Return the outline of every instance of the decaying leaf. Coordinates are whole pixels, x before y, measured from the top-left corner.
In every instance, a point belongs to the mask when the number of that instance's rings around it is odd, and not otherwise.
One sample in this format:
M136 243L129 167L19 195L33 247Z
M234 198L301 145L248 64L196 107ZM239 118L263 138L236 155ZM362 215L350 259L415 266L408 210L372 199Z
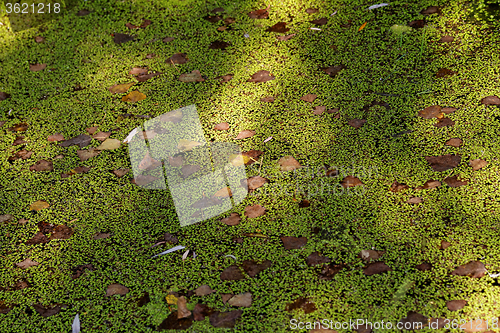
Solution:
M457 187L467 185L468 183L469 182L465 181L458 180L457 176L452 176L450 177L446 177L444 180L444 181L448 186L453 187Z
M39 304L35 304L32 306L36 309L34 310L43 317L45 318L56 314L60 312L61 308L60 306L55 306L50 308L46 308Z
M214 197L223 198L227 198L233 195L229 187L224 187L214 193Z
M485 105L500 105L500 98L496 96L488 96L482 99L481 98L481 103Z
M212 289L207 285L203 285L199 287L195 290L196 297L197 296L204 296L212 293L216 291Z
M64 225L57 225L53 229L49 238L50 240L55 239L68 239L72 236L74 232L71 228Z
M447 155L437 156L426 156L425 158L426 160L430 165L433 170L439 172L444 171L455 168L459 165L461 160L461 156L460 155L456 155L446 154Z
M43 171L52 171L53 169L53 164L51 161L41 160L39 161L37 161L36 164L30 167L30 171L34 171L38 172Z
M296 169L298 169L302 167L300 163L293 157L291 155L287 155L287 156L282 157L278 162L281 171L292 171Z
M64 147L68 147L73 145L77 145L81 148L83 148L89 145L92 139L89 135L83 134L82 135L78 135L78 136L68 140L66 140L59 144L59 146Z
M307 298L301 297L300 297L292 303L288 303L285 308L286 311L290 312L297 309L301 309L303 310L305 314L311 313L317 310L317 309L314 303Z
M430 106L424 109L419 111L418 114L421 117L425 119L437 118L438 117L440 113L442 108L441 107L437 105L432 105L434 106Z
M293 34L281 36L276 36L279 41L286 41L292 38L292 37L296 36L296 33Z
M246 186L248 190L252 191L260 187L269 182L269 180L263 177L259 176L253 176L242 182L246 185Z
M387 265L383 262L378 262L370 263L364 268L363 273L366 275L371 276L371 275L383 273L388 271L392 271L392 269Z
M113 37L114 37L113 40L115 43L119 44L127 42L134 40L135 37L127 34L117 33L115 33Z
M138 82L145 82L150 79L154 77L163 74L160 72L153 72L155 73L151 73L142 75L138 75L136 78Z
M225 50L229 45L230 47L230 43L222 41L215 41L210 44L209 49L218 49Z
M418 204L423 202L423 199L420 197L413 197L409 199L405 202L407 203L414 204Z
M121 84L114 85L108 88L109 91L114 94L119 93L123 93L127 92L130 87L136 83L132 82L131 83Z
M114 295L124 295L128 293L129 292L129 288L117 283L113 283L115 284L111 284L107 287L106 294L107 297Z
M218 124L214 127L214 130L228 130L229 128L229 124L227 122L223 122Z
M255 218L261 216L265 214L265 208L262 206L258 204L256 204L252 206L247 206L245 209L245 216L249 218Z
M337 264L331 263L323 266L320 273L319 274L319 278L322 280L332 280L334 276L340 272L340 271L346 267L346 266L342 264Z
M351 119L353 120L349 120L348 123L349 125L357 129L363 126L366 122L366 120L364 119Z
M389 191L394 192L399 192L404 190L409 189L409 186L405 184L397 183L399 182L395 181L394 182L391 186L389 190Z
M222 219L221 222L227 225L234 226L234 225L238 225L241 221L241 217L236 213L231 213L230 216Z
M38 64L31 64L29 65L29 69L34 72L40 71L45 69L47 65L46 64L42 64L36 63Z
M173 63L174 64L182 64L187 63L188 59L186 54L184 53L177 53L168 58L166 62L169 64Z
M313 24L321 26L321 25L325 25L329 22L328 21L326 17L322 17L324 18L317 19L310 21L310 23L314 23Z
M242 267L245 272L252 278L258 275L261 271L265 270L270 267L271 267L272 263L270 260L266 260L259 264L256 261L252 260L244 260L242 263Z
M483 168L484 167L488 165L488 162L484 160L480 159L474 159L469 162L469 164L473 169L473 171L476 171Z
M191 316L191 310L190 312L187 308L187 299L184 297L186 296L182 296L178 298L177 304L178 310L178 314L177 318L179 319L184 318Z
M236 320L241 317L242 311L240 310L233 310L235 311L225 312L221 312L217 311L213 313L209 316L209 320L211 325L218 328L232 328L236 325Z
M453 301L449 301L446 303L446 307L447 307L449 311L456 311L460 310L466 306L467 302L466 300L451 300Z
M265 70L261 70L252 75L252 77L247 81L250 82L256 82L254 83L261 82L266 82L272 80L276 79L274 78L276 77L272 76L270 72Z
M459 138L451 138L445 142L445 145L456 147L458 147L462 145L463 141Z
M267 10L271 7L269 5L267 8L256 10L249 13L248 14L249 17L253 19L267 19L269 14Z
M277 23L271 27L270 27L265 31L272 32L285 33L289 31L290 29L286 27L287 22L279 22Z
M449 118L443 117L441 118L439 118L438 121L434 126L439 128L447 126L454 126L455 122Z
M487 271L483 263L479 261L472 261L468 263L460 266L451 273L453 275L464 276L468 276L474 278L480 278L484 276Z
M186 152L192 150L193 148L198 146L202 144L199 142L184 139L180 139L177 148L182 152Z
M16 262L16 266L21 267L19 268L25 269L29 268L33 266L39 265L39 263L35 261L33 261L29 258L26 259L21 262L17 263Z
M438 187L441 186L441 182L440 182L436 180L429 180L425 182L424 185L416 188L418 190L429 189L433 189Z
M245 139L251 137L256 134L256 131L252 130L243 130L237 135L236 139Z
M215 311L206 305L199 303L197 303L193 311L193 317L194 321L203 321L207 315L208 316L209 316Z
M362 250L359 255L363 260L376 260L380 258L380 256L385 252L380 251L370 250Z
M225 268L221 274L221 280L241 280L245 279L244 275L243 275L238 266L232 265L226 268Z
M306 237L302 237L284 236L280 237L280 238L286 250L297 249L298 249L306 245L308 241Z
M252 302L252 294L249 292L245 292L247 293L243 293L235 295L228 301L229 305L237 307L250 307Z
M146 95L136 90L134 90L121 98L121 101L125 102L129 102L133 103L146 99Z
M50 135L47 138L47 139L49 142L53 142L64 141L64 136L59 133L54 133L56 134Z
M329 257L321 255L319 252L312 252L306 259L306 264L309 266L313 266L322 264L326 263L331 262L331 259Z
M317 95L315 94L306 94L305 96L301 97L301 100L312 103L317 97Z
M174 311L170 313L170 315L158 326L157 330L186 330L192 326L193 319L189 318L183 318L179 319L178 316L178 311Z
M95 148L91 148L87 150L77 150L77 154L81 161L85 161L100 154L100 151Z
M357 177L351 176L347 176L341 181L341 185L345 188L357 186L364 185Z
M345 69L345 66L343 65L338 65L334 66L330 66L322 69L325 73L332 77L334 77L344 69Z
M183 74L180 75L179 80L183 82L201 82L205 81L201 75L200 71L198 70L193 70L191 73Z

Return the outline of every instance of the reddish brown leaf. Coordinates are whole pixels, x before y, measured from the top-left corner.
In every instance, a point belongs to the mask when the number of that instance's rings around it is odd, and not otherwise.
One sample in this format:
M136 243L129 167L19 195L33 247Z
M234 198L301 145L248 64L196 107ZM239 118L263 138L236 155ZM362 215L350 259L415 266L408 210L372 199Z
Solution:
M447 126L454 126L455 122L449 118L440 118L436 124L434 124L434 126L439 128Z
M136 78L138 82L145 82L150 79L163 73L159 72L154 72L156 73L151 73L137 76Z
M245 209L245 216L249 218L255 218L261 216L265 214L265 208L262 206L258 204L256 204L252 206L247 206Z
M37 225L40 232L44 234L50 233L53 231L54 227L53 225L43 221L42 221L37 224Z
M459 138L452 138L445 142L445 145L456 147L458 147L462 145L463 141Z
M272 76L270 72L265 70L261 70L252 75L251 79L248 80L248 82L256 82L254 83L261 82L266 82L272 80L276 79L274 78L276 77Z
M209 316L215 311L206 305L199 303L197 303L193 311L193 317L194 321L203 321L206 316Z
M53 169L53 165L51 161L41 160L39 161L37 161L36 164L30 167L30 171L34 171L38 172L43 171L52 171Z
M326 106L317 106L313 108L313 114L316 115L320 115L326 110Z
M107 297L118 294L119 295L124 295L128 293L129 292L129 288L117 283L113 283L115 284L111 284L107 287L106 294Z
M179 319L178 316L178 311L174 311L158 326L158 330L186 330L192 326L192 321L194 321L190 318L185 318Z
M222 301L225 305L226 304L228 300L232 298L234 295L230 293L222 293L221 296Z
M269 182L269 180L263 177L259 176L255 176L248 178L245 183L246 183L247 187L250 191L252 191L260 187Z
M221 83L226 83L230 81L233 77L233 75L231 74L227 74L229 75L225 75L216 77L216 79L222 79Z
M186 63L189 59L188 59L186 54L184 53L177 53L168 58L166 62L170 64L172 63L177 64L182 64Z
M214 23L220 21L222 19L221 16L215 15L211 16L213 15L208 15L204 17L202 17L206 20L212 23Z
M441 186L441 182L440 182L436 180L429 180L425 182L424 185L416 188L418 190L429 189L433 189L438 187Z
M91 13L91 11L84 9L80 10L79 10L76 15L79 16L85 16Z
M171 244L175 244L178 243L178 238L174 235L170 233L165 233L164 237L165 241L171 243Z
M438 117L440 113L442 108L441 107L437 105L432 105L434 106L431 106L419 111L418 114L421 117L425 119L437 118Z
M24 122L15 125L7 129L10 131L15 132L22 132L27 130L28 126L28 124Z
M409 26L416 29L423 28L425 25L425 20L416 20L409 22Z
M446 305L449 311L457 311L462 309L467 303L467 301L465 300L454 300L446 302Z
M114 36L113 41L118 44L119 44L127 42L134 40L135 37L127 34L117 33L115 33Z
M433 170L439 172L444 171L455 168L456 167L460 164L461 160L461 156L460 155L456 155L446 154L447 155L435 156L426 156L425 158L426 160L430 165Z
M72 277L74 279L79 278L85 271L86 270L94 271L95 269L92 264L83 264L85 265L80 265L76 266L73 270L74 273Z
M136 76L139 75L144 75L148 73L148 69L147 67L143 68L137 67L133 67L129 72L129 74ZM88 134L92 134L94 133L90 133Z
M242 311L240 310L233 310L235 311L225 312L221 312L217 311L213 313L209 316L209 320L211 325L218 328L232 328L236 325L236 320L241 317Z
M302 167L300 163L293 157L289 155L282 157L278 162L281 171L292 171L296 169L298 169Z
M203 285L195 289L195 295L198 296L205 296L214 292L216 292L210 288L211 287L207 285Z
M379 261L381 262L376 262L368 264L364 269L363 272L366 275L370 276L376 274L384 273L385 272L392 271L392 269L387 265L383 262Z
M49 241L49 240L43 233L39 232L32 238L30 239L25 243L28 245L41 244L50 242Z
M349 125L357 129L363 126L366 122L366 120L362 119L353 119L348 122Z
M454 37L450 36L445 36L441 37L438 41L438 42L443 43L453 42L454 41Z
M35 72L40 71L45 69L47 65L46 64L42 64L36 63L38 64L30 64L29 67L30 70Z
M290 29L286 27L287 22L280 22L278 23L277 23L271 27L265 30L269 32L285 33L289 31Z
M227 225L233 226L238 225L241 221L241 217L236 213L231 213L230 216L222 219L221 222Z
M221 274L221 280L241 280L245 279L244 275L241 272L238 266L232 265L226 268L225 268Z
M321 69L324 71L324 72L332 77L335 77L341 70L345 69L345 66L343 65L335 65L337 66L332 66L324 68Z
M284 236L280 237L280 238L286 250L297 249L298 249L306 245L308 240L306 237L302 237Z
M466 181L462 181L457 179L457 176L453 176L451 177L446 177L444 180L444 181L448 186L453 187L457 187L466 185L469 183Z
M5 92L1 92L0 90L0 101L6 100L6 99L10 97L10 95Z
M488 162L484 160L480 159L474 159L469 162L469 164L473 169L473 171L476 171L483 168L484 167L488 165Z
M408 185L399 183L396 181L394 181L394 182L391 186L389 190L389 191L394 192L399 192L408 189L409 187Z
M425 327L426 324L427 326L428 318L416 312L410 311L405 318L401 319L401 324L398 323L399 326L404 327L406 323L410 323L412 325L407 325L407 327L420 327L418 326L421 322L421 327Z
M241 153L243 154L241 155L250 157L250 160L244 165L248 165L252 164L257 161L260 156L263 152L259 150L249 150L251 151L243 152Z
M441 242L440 249L444 250L445 249L449 247L450 245L451 247L451 243L450 243L446 241L442 240Z
M215 41L210 44L209 49L218 49L225 50L229 45L230 47L230 43L222 41Z
M252 260L247 260L243 261L242 266L243 270L252 278L256 276L262 271L266 270L267 268L271 267L272 263L270 260L266 260L259 264L256 261Z
M290 312L297 309L301 309L303 310L305 314L311 313L317 310L317 309L314 303L307 298L301 297L300 297L292 303L288 303L285 308L286 311Z
M87 150L77 150L77 154L81 161L85 161L100 154L100 151L94 148L91 148Z
M339 264L330 263L330 264L324 266L319 274L319 278L323 280L332 280L334 276L340 272L341 270L345 268L345 265Z
M421 11L421 14L428 15L432 14L440 12L439 11L439 7L435 6L430 6L425 9Z
M299 203L299 207L301 208L305 208L310 206L310 201L305 199L304 199Z
M11 156L7 159L10 161L14 161L19 159L23 159L24 160L30 158L33 153L32 151L28 151L24 149L17 152L12 156Z
M176 317L179 319L185 318L191 316L191 310L190 312L187 308L187 300L185 296L180 296L177 301L178 312L178 316Z
M301 96L301 100L308 102L312 102L311 103L317 98L317 95L315 94L308 94L306 95L302 97Z
M14 146L21 145L27 143L27 141L23 140L24 138L24 136L17 136L15 140L12 144Z
M313 266L325 263L331 262L331 259L326 256L321 255L317 252L312 252L306 259L306 264L309 266Z
M214 130L228 130L229 128L229 124L226 122L221 123L217 124L214 128Z
M168 43L174 40L176 38L172 37L166 37L161 40L165 43Z
M500 98L496 96L488 96L482 99L481 98L481 103L487 105L500 105Z
M317 13L319 10L315 8L308 8L307 10L306 8L306 13L311 14Z
M441 109L441 112L446 114L450 114L456 111L457 109L458 108L449 107L445 107Z
M411 198L406 201L406 203L413 204L418 204L423 202L423 199L420 197L413 197Z
M109 233L98 233L93 236L93 238L94 240L107 238L111 236L111 234Z
M237 135L236 139L245 139L251 137L256 134L256 131L252 130L243 130Z
M248 14L249 17L253 19L267 19L269 14L267 10L271 7L269 5L267 8L256 10L249 13Z
M458 72L453 71L449 69L444 68L440 68L442 69L439 69L436 75L436 77L441 78L449 76L452 76L456 74Z
M60 306L56 306L51 308L46 308L39 304L34 304L33 307L35 308L36 312L40 314L43 318L49 317L56 314L60 312L61 308Z
M276 36L278 40L282 41L286 41L290 39L296 35L297 34L289 34L291 35L277 36Z
M57 225L53 229L49 239L51 240L54 239L69 239L73 234L73 230L70 228L64 225Z
M18 263L16 263L16 266L21 267L19 268L25 269L29 268L33 266L39 265L39 263L30 259L31 258L28 258Z
M97 140L102 141L106 140L111 134L111 132L104 132L100 131L92 136L93 138Z
M432 269L432 268L431 264L425 262L421 264L415 266L418 270L423 271L427 271Z
M345 188L357 186L362 185L364 184L356 177L352 176L347 176L342 180L341 185Z
M320 25L318 26L324 25L328 23L328 21L326 17L324 17L322 18L310 21L310 23L312 23L316 25Z
M487 271L483 263L479 261L472 261L468 263L460 266L451 273L453 275L464 276L468 276L474 278L480 278L484 276Z
M269 97L265 97L260 99L260 101L270 103L274 102L275 98L271 96Z

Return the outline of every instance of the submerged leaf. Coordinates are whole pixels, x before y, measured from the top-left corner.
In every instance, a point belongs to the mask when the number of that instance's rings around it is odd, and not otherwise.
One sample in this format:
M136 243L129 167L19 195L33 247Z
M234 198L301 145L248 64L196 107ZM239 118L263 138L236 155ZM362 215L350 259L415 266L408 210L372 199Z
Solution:
M131 102L133 103L146 99L146 95L136 90L135 90L122 97L122 99L121 100L125 102Z

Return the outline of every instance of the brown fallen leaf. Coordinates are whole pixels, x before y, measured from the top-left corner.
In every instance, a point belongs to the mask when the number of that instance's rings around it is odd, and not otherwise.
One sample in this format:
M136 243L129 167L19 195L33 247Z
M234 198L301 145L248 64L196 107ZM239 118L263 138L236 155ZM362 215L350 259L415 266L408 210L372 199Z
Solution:
M276 36L276 38L280 41L286 41L290 39L295 36L296 36L296 33L292 34L291 34L283 36Z
M180 81L185 82L201 82L205 81L201 75L201 72L198 70L193 70L191 73L181 74L179 78Z
M84 9L80 10L79 10L76 15L79 16L85 16L91 13L91 11Z
M216 291L212 289L207 285L203 285L195 289L195 295L198 296L205 296L214 292Z
M261 156L263 152L259 150L249 150L251 151L243 152L242 151L242 155L247 157L249 158L248 161L245 162L245 165L250 165L257 161L260 156Z
M180 319L185 318L191 316L191 310L190 312L187 308L187 299L184 297L186 296L180 296L177 301L178 313L177 318Z
M30 167L30 171L40 172L43 171L52 171L53 169L53 164L51 161L41 160L39 161L37 161L36 164Z
M481 98L481 103L485 105L500 105L500 98L494 95L492 96L488 96L482 99Z
M439 12L439 8L436 6L430 6L420 12L422 14L427 15L434 14Z
M55 226L50 235L49 240L56 239L70 239L74 232L71 228L64 225L58 225L56 226Z
M364 185L357 177L351 176L347 176L342 180L340 184L345 188L357 186Z
M127 34L117 33L115 33L113 37L114 37L113 40L115 43L119 44L127 42L132 41L136 38L135 37Z
M284 236L280 237L280 238L283 243L285 249L288 250L294 249L298 249L306 245L308 240L306 237L302 237Z
M40 71L45 69L47 65L46 64L42 64L36 63L38 64L31 64L29 65L29 69L34 72Z
M343 65L338 65L334 66L330 66L322 69L324 72L332 77L334 77L344 69L345 69L345 66Z
M179 319L178 316L178 311L172 311L168 317L158 326L157 330L161 331L162 330L186 330L192 326L193 319L189 318L183 318Z
M31 210L38 211L42 209L44 209L50 207L50 204L45 201L41 200L38 200L30 205L29 209Z
M107 139L111 134L111 132L104 132L100 131L92 136L92 138L97 139L95 140L103 141Z
M139 27L130 23L124 25L130 29L136 29L145 28L151 24L152 22L149 20L144 20Z
M169 160L167 161L169 162L170 166L175 167L179 167L183 166L184 162L184 159L182 155L178 155L173 157L171 156L169 156Z
M33 153L32 151L28 151L24 149L17 152L12 156L8 158L9 161L13 161L15 160L22 159L24 160L30 158Z
M441 182L440 182L436 180L429 180L425 182L424 185L416 188L418 190L429 189L433 189L438 187L441 186Z
M222 79L221 83L226 83L230 81L233 77L233 74L227 74L229 75L224 75L216 77L216 79Z
M392 271L392 269L387 265L383 262L379 261L380 262L374 262L369 264L364 268L363 273L366 275L370 276L376 274L384 273L385 272Z
M252 191L260 187L269 182L270 181L266 178L259 176L254 176L249 178L244 182L247 186L247 189L251 191Z
M250 82L256 82L254 83L262 82L266 82L272 80L276 79L274 78L276 77L272 76L270 72L265 70L261 70L252 75L252 77L247 81Z
M253 19L267 19L269 14L268 11L269 7L270 9L270 4L267 8L256 10L249 13L248 14L249 17Z
M389 190L389 191L394 192L399 192L404 190L409 189L409 186L405 184L397 183L399 182L395 181L394 182L391 186Z
M73 271L74 273L72 277L73 279L77 279L78 278L85 273L86 270L94 271L95 269L93 265L91 264L82 264L84 265L79 265L74 268Z
M322 17L324 18L316 19L309 22L312 23L316 25L320 25L318 26L324 25L328 23L328 21L326 17Z
M77 150L77 154L81 161L85 161L100 154L100 151L94 148L91 148L87 150Z
M227 198L232 196L232 192L230 188L228 187L224 187L219 190L215 192L213 196L219 198Z
M242 263L242 267L245 272L252 278L256 276L262 271L263 271L272 266L272 262L270 260L266 260L261 263L260 264L253 260L244 260Z
M208 316L209 316L215 311L206 305L204 304L198 303L195 306L194 310L193 308L193 317L194 321L203 321L207 315Z
M301 100L312 103L317 97L317 95L315 94L307 94L302 97L301 96Z
M229 128L229 124L227 122L223 122L218 124L214 127L214 130L228 130Z
M168 43L176 39L173 37L166 37L161 40L165 43Z
M64 136L59 133L54 133L56 134L50 135L47 138L47 140L50 142L55 142L64 141Z
M187 54L183 53L177 53L168 58L166 62L169 64L183 64L188 62Z
M446 154L447 155L435 156L426 156L425 158L426 160L430 165L433 170L436 171L440 172L455 168L456 167L460 164L461 160L461 156L460 155L456 155Z
M245 209L245 216L248 218L254 218L259 217L265 214L265 208L262 206L258 204L256 204L252 206L247 206Z
M311 14L317 13L319 10L315 8L308 8L307 10L306 8L306 13Z
M289 303L285 306L285 310L289 312L293 311L294 310L299 309L303 310L305 314L311 313L317 310L316 306L315 305L309 298L300 297L291 303Z
M22 132L27 130L28 126L28 124L24 122L15 125L7 129L10 131L15 132Z
M133 67L129 72L129 74L136 76L139 75L144 75L148 73L148 69L147 67L143 68L139 67ZM91 132L90 134L92 134Z
M34 38L36 43L43 43L45 40L45 38L40 36L35 36L35 38Z
M240 310L233 310L235 311L225 312L221 312L217 311L213 313L209 316L209 320L211 325L218 328L234 328L237 319L241 317L242 311Z
M320 115L326 110L326 106L317 106L313 108L313 114L316 115Z
M319 274L319 278L322 280L332 280L334 276L340 272L341 270L345 268L345 265L341 264L337 264L331 263L328 265L323 266L321 271Z
M222 271L220 276L221 280L241 280L245 279L244 275L243 275L238 266L232 265L231 265Z
M9 214L3 214L5 215L0 215L0 223L6 222L11 220L15 217L13 215Z
M10 97L10 95L5 92L0 91L0 101L6 100L6 99Z
M415 266L418 270L423 271L427 271L432 269L432 265L428 263L425 262L421 264Z
M441 112L445 114L449 114L454 113L457 109L458 108L450 107L445 107L441 109Z
M464 276L468 276L474 278L480 278L484 276L487 271L483 263L479 261L472 261L468 263L460 266L451 273L453 275Z
M414 20L410 22L409 22L408 26L410 26L412 28L419 29L424 27L426 23L425 20L421 19L423 20Z
M450 177L446 177L444 180L444 181L448 186L453 187L458 187L463 186L468 184L468 182L466 181L462 181L457 179L457 176L454 176Z
M155 181L159 179L159 178L153 176L147 175L139 175L137 176L131 180L131 183L135 184L139 186L143 186Z
M111 236L111 233L98 233L93 236L93 238L94 240L107 238Z
M413 204L418 204L423 202L423 199L420 197L413 197L411 198L406 201L406 203Z
M400 323L398 323L398 326L405 327L406 323L410 323L411 325L412 326L408 325L406 327L424 327L426 326L428 322L428 318L419 313L413 311L409 311L406 318L401 319Z
M136 90L129 93L121 98L121 101L125 102L129 102L133 103L146 99L146 95Z
M302 168L301 164L293 157L291 155L287 155L287 156L282 157L278 162L281 171L292 171L296 169Z
M50 233L53 231L54 227L54 225L52 224L47 223L47 222L42 221L37 224L37 225L40 232L44 234Z
M15 140L12 144L14 146L21 145L27 143L27 141L23 140L24 138L24 136L17 136Z
M270 97L265 97L260 99L261 102L271 103L275 101L275 98L272 96L268 96Z
M89 145L92 139L89 135L81 134L83 135L78 135L78 136L68 140L66 140L60 143L59 146L64 147L69 147L73 145L77 145L81 148L83 148Z
M305 208L310 206L310 201L305 199L304 199L300 201L299 206L301 208Z
M203 18L208 21L212 23L218 22L218 21L222 20L222 17L217 15L206 15L208 16L204 16Z
M290 29L286 27L287 22L279 22L277 23L271 27L265 30L269 32L285 33L289 31Z
M455 122L449 118L443 118L445 117L438 119L438 121L434 126L439 128L447 126L454 126Z
M466 300L453 300L447 302L446 305L449 311L456 311L460 310L466 306L467 302Z
M215 41L210 44L209 49L216 49L225 50L229 45L230 47L230 43L222 41Z
M138 75L136 78L138 82L145 82L150 79L163 73L159 72L154 72L156 73L151 73L142 75Z
M449 146L458 147L462 145L463 141L459 138L451 138L445 142L445 145Z
M252 295L249 291L244 293L238 294L233 296L228 302L229 305L237 307L250 307L252 303Z
M221 293L221 297L223 304L226 304L228 300L232 298L234 295L230 293Z
M438 117L440 113L442 108L441 107L437 105L432 105L434 106L431 106L419 111L418 114L421 117L425 119L437 118Z
M121 84L114 85L108 88L109 91L114 94L119 93L123 93L127 92L130 87L136 83L132 82L131 83Z
M23 262L16 263L16 266L21 267L19 268L25 269L29 268L33 266L39 265L39 263L35 261L32 261L32 260L28 258L22 261Z
M60 306L55 306L50 308L46 308L39 304L34 304L33 306L36 312L45 318L56 314L60 312L61 308Z
M329 257L321 255L319 252L312 252L306 259L306 264L309 266L313 266L322 264L326 263L331 262L331 259Z
M113 283L115 284L110 284L107 288L106 293L106 297L108 297L114 295L124 295L128 293L130 289L118 283Z
M362 250L359 255L363 260L375 260L379 259L384 252L380 251L370 250Z
M437 78L440 78L452 76L458 73L449 69L444 68L440 68L442 69L439 69L436 75Z
M256 134L256 131L252 130L243 130L237 135L236 139L245 139L251 137Z
M445 43L452 42L454 41L454 37L450 36L445 36L441 37L438 41L440 43Z
M348 124L353 127L357 129L363 126L366 122L366 120L364 119L353 119L349 121L348 120Z
M48 243L49 241L49 239L41 232L37 232L32 238L27 241L26 242L27 245L41 244Z
M232 226L238 225L241 221L241 218L239 214L235 213L231 213L230 216L222 219L221 218L221 222L227 225Z
M441 242L440 249L443 250L449 247L450 245L451 247L451 243L443 240Z
M474 159L469 162L469 167L470 165L473 169L473 171L476 171L483 168L484 167L488 165L488 162L484 160L480 159Z

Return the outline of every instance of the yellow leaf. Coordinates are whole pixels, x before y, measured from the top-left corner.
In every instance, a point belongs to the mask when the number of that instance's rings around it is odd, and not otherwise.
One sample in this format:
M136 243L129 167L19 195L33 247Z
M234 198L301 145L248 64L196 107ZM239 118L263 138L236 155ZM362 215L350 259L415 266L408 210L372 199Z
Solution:
M121 142L120 144L120 140L115 139L111 139L107 138L99 147L95 148L98 150L109 150L116 149L120 148Z
M234 167L240 166L244 164L246 165L251 159L249 156L240 154L233 154L229 156L229 161Z
M177 304L177 300L179 300L173 295L167 295L166 298L167 303L171 305L175 305Z
M122 99L121 100L125 102L132 102L132 103L140 101L145 99L146 97L146 95L136 90L135 90L122 97Z
M182 152L188 151L192 149L197 146L201 145L201 143L194 141L183 139L181 139L178 144L178 149Z
M133 81L132 83L120 84L112 86L108 88L109 91L114 94L119 93L125 93L131 86L135 84Z
M365 28L365 27L367 24L367 22L366 22L362 24L358 30L358 32Z
M50 206L47 202L40 200L38 200L30 205L30 210L33 210L38 211L42 209L47 208Z
M214 195L216 197L223 197L223 198L227 197L232 196L232 193L229 187L225 187L217 191Z

